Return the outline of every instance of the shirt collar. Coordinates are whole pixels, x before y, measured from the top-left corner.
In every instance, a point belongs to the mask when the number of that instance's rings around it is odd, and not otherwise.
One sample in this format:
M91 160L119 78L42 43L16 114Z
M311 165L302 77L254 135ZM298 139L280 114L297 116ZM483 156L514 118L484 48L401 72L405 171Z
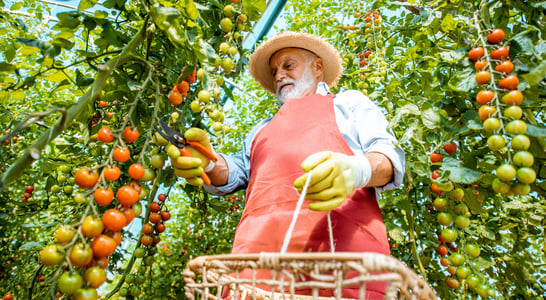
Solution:
M316 93L324 96L325 95L329 94L330 92L328 85L324 82L320 81L317 86Z

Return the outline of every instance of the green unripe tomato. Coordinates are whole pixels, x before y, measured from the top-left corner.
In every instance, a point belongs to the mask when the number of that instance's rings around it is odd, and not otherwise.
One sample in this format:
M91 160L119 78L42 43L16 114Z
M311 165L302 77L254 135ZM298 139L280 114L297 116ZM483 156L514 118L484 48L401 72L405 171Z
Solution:
M514 120L519 120L522 116L523 113L521 107L517 106L513 105L515 106L510 106L504 110L504 117Z
M531 167L534 163L534 155L527 151L519 151L513 156L512 160L515 165L521 167Z
M195 113L199 113L201 112L203 107L199 101L200 100L194 100L190 105L190 109Z
M513 149L518 150L527 150L530 146L530 140L526 135L520 134L522 135L517 135L511 138L511 145Z
M515 135L521 135L526 133L527 127L526 123L524 121L520 120L514 120L510 122L505 126L505 129L508 134Z
M532 168L526 167L522 167L517 170L516 175L517 178L520 183L525 184L529 184L533 183L536 179L536 173Z
M437 220L440 224L444 226L448 226L452 224L453 223L453 219L452 215L448 213L443 212L439 214L438 213Z
M501 125L501 123L499 119L498 118L490 117L491 118L487 118L483 123L484 131L488 133L491 133L496 132L500 129Z
M232 19L227 18L223 18L220 23L220 28L221 26L222 31L226 32L230 32L233 28L233 24L231 20Z
M516 183L511 186L510 192L517 195L523 196L527 195L531 192L531 188L529 184L517 183Z
M493 151L497 151L505 147L505 140L503 136L495 134L497 135L491 135L487 140L487 144L489 149Z
M455 222L456 227L460 229L464 229L468 227L470 224L470 220L468 216L462 215L460 215L456 217L454 222Z
M451 199L455 201L460 201L463 199L464 195L464 190L461 188L457 188L448 193L450 198Z
M503 181L511 181L516 175L516 169L511 164L507 164L507 163L500 166L496 169L496 174L499 179Z
M510 184L500 180L499 178L495 178L492 182L492 189L497 193L501 194L505 194L509 193L511 188Z

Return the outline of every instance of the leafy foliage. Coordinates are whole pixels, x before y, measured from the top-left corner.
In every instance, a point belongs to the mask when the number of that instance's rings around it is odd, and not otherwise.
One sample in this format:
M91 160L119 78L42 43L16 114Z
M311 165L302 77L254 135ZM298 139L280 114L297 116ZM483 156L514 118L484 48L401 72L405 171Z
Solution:
M242 190L233 195L215 196L177 180L171 167L151 168L153 155L165 160L164 148L154 137L154 126L160 118L181 132L192 125L206 129L213 138L216 151L229 154L239 151L245 136L258 121L273 116L277 108L272 96L266 93L243 71L249 50L242 47L244 34L251 32L266 7L266 1L141 1L107 0L100 7L97 1L81 0L77 10L58 13L54 22L45 21L52 10L46 3L31 1L12 3L1 1L0 50L0 175L0 265L0 294L14 294L16 299L57 295L56 281L66 269L84 270L65 263L60 267L41 267L37 252L54 241L54 232L65 223L79 229L84 216L97 215L117 205L97 206L91 191L77 187L73 176L81 167L99 171L99 187L117 189L134 181L126 174L130 165L139 162L154 176L134 182L142 189L139 199L145 210L123 232L123 242L108 259L108 282L98 290L108 298L184 299L182 271L190 257L229 252L237 223L244 205ZM380 203L389 236L392 254L424 277L441 299L486 297L494 293L499 298L538 298L545 293L546 278L541 270L546 262L545 220L546 134L544 108L546 87L544 5L538 2L504 1L440 1L424 3L413 1L288 1L281 24L290 30L303 30L322 36L338 48L344 60L345 73L335 90L360 89L382 108L407 157L403 187L383 193ZM495 192L494 187L498 165L513 161L514 152L511 143L499 151L491 151L486 143L491 133L486 132L474 97L483 87L476 83L474 64L466 57L469 49L483 45L486 34L494 28L502 28L523 96L521 107L527 128L536 178L526 195ZM450 289L445 282L448 271L440 262L439 244L465 256L465 264L482 283L471 288L471 280L449 275L462 283L458 289ZM143 246L141 229L150 219L151 202L161 203L161 210L172 213L165 232L153 234L158 244ZM469 217L470 225L464 228L439 225L439 199L448 201L444 212ZM180 105L170 103L173 86L196 77ZM103 168L116 165L121 169L121 178L111 182L103 179ZM127 162L114 161L112 151L117 146L129 148L132 154ZM453 243L443 243L439 235L444 228L456 228L459 237ZM103 144L96 135L102 127L111 127L115 141ZM122 133L127 126L138 130L141 136L133 143L125 142ZM208 90L213 96L210 102L196 100L200 90ZM508 120L501 115L506 106L497 99L498 115L505 126ZM480 254L474 259L466 246L479 244ZM449 153L442 146L455 142L457 151ZM434 152L443 156L439 163L430 160ZM513 138L503 129L499 133L509 141ZM222 51L222 42L235 50ZM495 46L485 43L488 52ZM492 73L496 81L503 75ZM505 91L496 90L499 99ZM164 194L167 201L157 200Z

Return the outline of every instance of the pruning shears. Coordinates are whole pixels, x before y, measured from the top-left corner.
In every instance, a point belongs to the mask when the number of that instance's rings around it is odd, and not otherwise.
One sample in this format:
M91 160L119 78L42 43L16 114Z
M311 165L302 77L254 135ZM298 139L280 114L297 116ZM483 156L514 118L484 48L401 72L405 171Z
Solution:
M193 148L201 153L213 162L217 162L217 156L212 152L200 143L196 141L185 139L183 134L178 132L171 128L163 121L159 120L160 129L155 123L154 126L155 130L164 138L179 149L182 156L191 157L191 153L188 148L189 147ZM206 185L210 185L211 183L210 179L204 171L201 175L202 180Z

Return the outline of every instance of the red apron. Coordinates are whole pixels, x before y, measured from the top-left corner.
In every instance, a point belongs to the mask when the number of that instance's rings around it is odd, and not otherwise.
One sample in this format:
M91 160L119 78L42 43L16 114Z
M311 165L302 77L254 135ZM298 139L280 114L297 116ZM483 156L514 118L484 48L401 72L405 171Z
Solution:
M253 142L250 159L250 178L246 194L245 207L236 232L232 253L237 254L245 253L280 252L283 241L293 215L299 196L294 187L294 180L305 173L300 166L304 159L314 153L326 150L354 155L339 130L335 118L332 93L326 96L316 94L297 99L291 99L283 105L272 120L260 130ZM354 191L342 205L331 212L335 251L342 252L377 252L390 255L384 222L373 189L359 189ZM305 201L297 220L287 252L330 252L330 246L326 213L313 211L308 208L309 201ZM368 283L366 299L382 299L386 283ZM358 298L358 289L344 289L343 297Z

